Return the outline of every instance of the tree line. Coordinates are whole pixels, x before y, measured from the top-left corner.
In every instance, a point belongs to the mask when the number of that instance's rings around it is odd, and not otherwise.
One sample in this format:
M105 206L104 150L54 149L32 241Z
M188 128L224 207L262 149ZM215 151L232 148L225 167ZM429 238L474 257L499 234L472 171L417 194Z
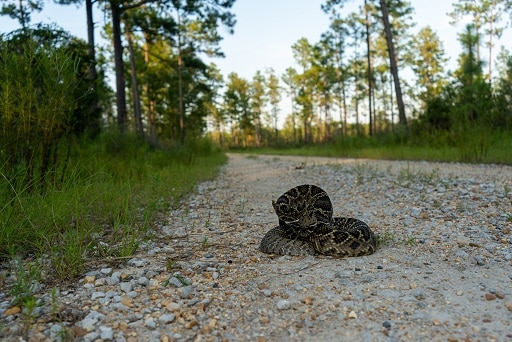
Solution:
M379 136L399 133L409 135L419 141L431 134L442 143L455 143L470 127L510 128L510 107L511 57L507 50L495 51L496 42L504 31L511 14L510 0L459 0L453 3L452 20L456 23L471 18L471 24L458 36L462 49L456 70L447 70L444 47L434 27L423 27L414 35L413 8L409 2L401 0L366 0L357 2L357 10L346 14L346 0L327 0L321 5L331 25L316 43L301 38L292 46L295 62L281 76L271 69L256 72L252 79L245 79L234 73L224 77L216 66L205 62L205 56L223 57L219 47L221 27L231 33L235 26L235 18L231 10L235 0L55 0L61 6L83 5L87 22L88 40L83 42L53 25L31 24L32 13L44 10L43 0L7 0L2 3L0 13L18 21L20 30L1 35L3 51L8 51L20 41L37 41L35 49L45 48L34 55L37 60L49 54L54 47L73 60L74 75L72 101L55 130L59 139L98 131L106 127L114 127L122 132L133 132L154 146L166 143L184 144L186 140L207 134L224 146L268 146L276 144L330 142L353 136ZM5 104L0 112L5 137L15 134L22 141L24 125L6 119L22 118L15 104ZM112 42L107 46L98 46L94 40L96 27L94 17L108 18L100 33ZM4 139L3 155L17 155L20 160L32 160L31 152L6 153L15 146L13 137ZM290 100L291 112L282 114L281 101ZM4 99L14 88L6 84L0 87ZM109 88L106 76L114 72L115 89ZM51 77L37 70L34 80ZM283 128L279 127L278 119L284 115L286 119ZM34 140L43 133L30 133ZM27 122L37 122L30 115Z
M292 143L296 144L337 141L352 136L374 136L405 135L415 141L434 141L438 144L456 144L466 140L471 128L510 129L512 124L511 99L511 74L512 58L509 51L503 48L496 53L496 41L508 27L506 22L512 13L509 1L461 0L454 2L449 16L453 24L472 19L458 37L462 51L455 70L447 70L448 59L441 40L435 29L429 26L421 28L414 34L413 8L410 2L399 0L378 1L362 0L356 11L347 14L344 7L347 1L339 0L327 0L321 7L331 20L329 30L321 35L316 43L302 37L291 48L296 63L279 76L271 70L256 73L252 79L247 80L234 73L228 76L224 92L219 95L219 105L212 117L213 136L222 144L232 146L256 146ZM277 128L275 99L291 98L291 109L281 130Z

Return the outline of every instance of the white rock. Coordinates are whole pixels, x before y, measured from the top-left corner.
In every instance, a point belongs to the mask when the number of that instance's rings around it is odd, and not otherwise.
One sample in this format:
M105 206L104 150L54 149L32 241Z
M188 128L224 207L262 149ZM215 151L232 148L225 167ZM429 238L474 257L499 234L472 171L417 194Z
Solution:
M160 324L165 324L173 322L175 320L176 316L175 314L164 314L160 316L158 320Z
M91 311L81 322L82 328L86 330L91 331L94 329L95 324L96 324L101 321L105 318L105 315L100 313L96 311Z
M100 326L99 328L100 334L100 338L103 340L113 340L113 331L111 327L104 326Z
M112 272L112 268L103 268L99 271L103 274L107 275L111 273Z
M150 329L155 329L157 325L155 319L152 317L148 318L147 318L144 323L145 326Z
M119 284L121 291L125 292L125 293L129 292L133 290L133 284L130 282L123 282Z
M287 300L279 300L277 303L277 308L280 310L287 310L291 308L291 302Z
M91 299L94 300L96 299L105 297L105 293L103 292L99 292L100 291L96 292L93 292L91 296Z

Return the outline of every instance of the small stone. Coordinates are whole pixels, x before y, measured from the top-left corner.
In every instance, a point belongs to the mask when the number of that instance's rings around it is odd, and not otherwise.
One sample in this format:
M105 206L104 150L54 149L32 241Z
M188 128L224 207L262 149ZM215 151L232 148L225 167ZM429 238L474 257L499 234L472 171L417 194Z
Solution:
M113 329L109 327L105 326L100 326L99 329L100 333L100 337L101 339L106 341L111 340L113 340Z
M95 331L92 331L90 332L84 336L83 335L83 340L86 342L92 342L97 340L100 336L99 332Z
M386 321L382 323L382 326L387 329L390 329L391 327L391 323L388 321Z
M21 308L19 306L15 306L5 310L3 314L6 316L13 315L17 314L21 312Z
M512 312L512 302L507 302L506 301L505 306L508 310Z
M95 282L96 278L95 276L85 276L84 279L84 283L87 284L93 284Z
M462 296L464 292L462 290L458 290L456 293L457 296Z
M82 328L83 328L88 331L90 331L94 330L94 326L105 318L105 315L100 313L96 311L91 311L83 320L82 318L81 324Z
M302 302L307 305L311 305L313 302L314 298L310 297L307 297L303 299Z
M111 273L112 272L112 268L103 268L99 271L103 274L107 275Z
M424 300L426 298L426 294L423 290L419 289L417 290L415 290L413 294L416 299L419 300Z
M179 288L184 286L183 282L178 279L178 278L173 276L168 279L168 284L172 287Z
M133 290L133 284L130 282L121 282L119 285L121 291L125 292L125 293L129 292Z
M144 277L140 277L138 280L138 284L144 286L149 286L149 282L150 283L148 278Z
M93 292L91 296L91 299L94 300L99 298L103 298L105 297L105 293L103 292Z
M166 307L166 309L170 312L176 312L180 310L181 306L180 304L174 302L170 302Z
M486 293L485 295L485 299L488 301L490 301L496 299L496 295L491 293Z
M277 308L280 310L287 310L291 308L291 302L287 300L279 300L277 303Z
M217 324L217 319L211 319L208 324L209 327L211 328L215 328Z
M199 322L196 320L192 320L185 323L185 328L187 329L191 329L196 326L199 326Z
M495 296L500 299L504 299L505 295L506 294L502 291L499 291L499 290L495 292Z
M130 259L127 263L128 265L137 267L141 267L147 264L149 264L149 261L145 259L137 258L132 258L134 259Z
M259 318L259 322L262 324L267 324L271 321L270 320L268 316L263 316Z
M358 318L357 314L353 311L352 311L348 314L348 318L351 319L356 319Z
M152 317L150 317L145 320L144 325L149 329L155 329L157 326L155 319Z
M175 320L176 316L175 314L162 314L158 319L159 323L162 324L167 324L173 322Z
M194 294L194 290L193 286L187 286L183 287L178 290L180 298L185 299L190 299L192 298Z
M484 259L480 256L475 256L473 259L476 264L476 265L481 266L485 265L485 263Z

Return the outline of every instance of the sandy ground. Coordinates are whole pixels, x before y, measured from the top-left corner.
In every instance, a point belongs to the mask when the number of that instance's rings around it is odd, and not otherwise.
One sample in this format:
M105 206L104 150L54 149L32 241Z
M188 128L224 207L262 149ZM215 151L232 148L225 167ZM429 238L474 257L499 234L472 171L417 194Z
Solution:
M200 185L197 194L169 215L168 221L161 224L159 233L127 265L101 265L78 282L75 289L63 291L60 301L62 306L75 307L82 316L65 323L40 319L32 334L42 339L63 326L79 340L92 341L96 339L126 341L409 341L511 341L512 334L512 168L507 166L414 162L402 162L231 154L218 179ZM328 192L335 209L335 216L352 216L366 221L379 237L380 246L375 254L358 258L298 257L265 255L259 251L259 243L265 232L278 223L270 202L292 187L305 183L316 184ZM2 318L10 324L18 322L15 315Z

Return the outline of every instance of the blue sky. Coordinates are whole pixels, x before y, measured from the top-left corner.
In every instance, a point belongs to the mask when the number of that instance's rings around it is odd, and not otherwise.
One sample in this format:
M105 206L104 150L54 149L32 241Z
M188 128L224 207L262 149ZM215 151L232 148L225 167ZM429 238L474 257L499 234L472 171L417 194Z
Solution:
M221 43L221 48L227 57L223 59L217 58L212 60L221 70L224 76L233 71L250 80L258 70L264 71L268 68L273 68L279 76L287 68L294 65L291 46L303 36L313 44L320 39L320 35L328 29L329 17L321 11L320 6L325 0L237 0L232 10L236 14L237 22L234 35L229 35L226 30L220 29L224 39ZM417 23L414 32L428 25L435 30L443 42L447 55L450 59L449 68L454 69L461 48L456 36L464 29L462 24L455 27L449 24L450 18L445 14L452 9L452 0L412 0L411 3L415 10L413 17ZM73 6L58 6L51 3L47 4L42 13L34 16L32 22L54 22L74 34L85 39L86 35L85 8ZM16 22L6 17L0 17L0 32L7 32L18 27ZM344 10L348 14L364 1L354 0L346 5ZM512 28L501 38L500 43L512 41ZM95 11L95 20L99 22L98 27L102 26L104 18L100 11ZM285 107L283 111L285 115L289 110ZM290 103L285 98L283 104Z
M211 60L220 67L224 74L234 71L247 78L251 78L257 70L263 71L271 66L276 72L281 73L288 67L294 64L291 48L292 44L303 37L307 38L313 43L318 41L321 34L328 29L329 19L319 6L325 1L305 0L237 0L232 10L236 14L237 22L234 35L229 35L226 31L220 30L224 37L221 46L227 58ZM457 34L462 30L462 26L454 27L449 24L449 19L446 13L451 10L452 1L442 0L411 0L412 5L415 9L414 17L417 22L414 31L428 25L434 28L443 41L449 57L455 62L460 50L460 45L457 39ZM33 16L33 23L41 21L48 22L54 22L74 34L85 39L86 35L85 10L83 7L69 6L58 6L48 1L42 13ZM18 23L4 16L0 20L0 32L7 32L16 28ZM345 6L346 13L353 11L363 0L353 0ZM103 15L97 10L94 19L99 22L99 28L103 23ZM500 41L506 41L506 35Z

